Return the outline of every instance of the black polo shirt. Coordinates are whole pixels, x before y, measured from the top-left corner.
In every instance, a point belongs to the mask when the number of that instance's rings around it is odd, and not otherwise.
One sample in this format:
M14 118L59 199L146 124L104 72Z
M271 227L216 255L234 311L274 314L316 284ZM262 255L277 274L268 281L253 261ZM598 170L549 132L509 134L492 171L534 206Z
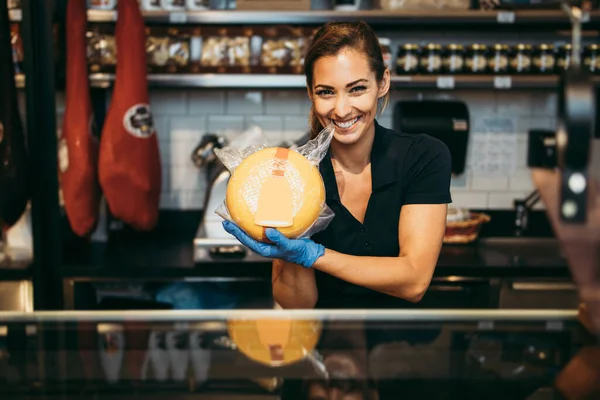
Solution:
M323 178L326 190L326 202L336 215L326 229L312 236L313 240L332 250L347 254L359 256L377 256L394 257L399 255L399 238L398 231L400 211L404 204L437 204L450 203L451 156L447 146L439 140L428 135L404 134L383 127L375 121L375 133L371 156L372 191L362 225L341 203L329 150L320 164L319 168ZM412 303L368 289L348 283L323 272L315 270L319 297L316 308L364 308L411 307Z

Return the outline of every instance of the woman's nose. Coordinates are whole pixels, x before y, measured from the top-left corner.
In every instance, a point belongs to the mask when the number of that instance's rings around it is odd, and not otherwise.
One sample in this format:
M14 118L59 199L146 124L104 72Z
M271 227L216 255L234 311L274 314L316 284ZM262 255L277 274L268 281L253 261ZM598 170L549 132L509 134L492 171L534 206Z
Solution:
M335 115L339 118L343 118L347 116L351 113L351 109L349 100L344 96L337 96L334 111Z

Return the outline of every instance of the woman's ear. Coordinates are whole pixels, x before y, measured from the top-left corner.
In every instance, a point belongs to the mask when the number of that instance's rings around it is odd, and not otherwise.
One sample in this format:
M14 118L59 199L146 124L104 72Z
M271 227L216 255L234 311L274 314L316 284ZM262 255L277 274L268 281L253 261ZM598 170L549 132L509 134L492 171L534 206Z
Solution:
M382 97L386 95L388 92L390 87L391 79L391 75L389 69L386 68L385 70L382 78L379 85L379 90L378 97Z

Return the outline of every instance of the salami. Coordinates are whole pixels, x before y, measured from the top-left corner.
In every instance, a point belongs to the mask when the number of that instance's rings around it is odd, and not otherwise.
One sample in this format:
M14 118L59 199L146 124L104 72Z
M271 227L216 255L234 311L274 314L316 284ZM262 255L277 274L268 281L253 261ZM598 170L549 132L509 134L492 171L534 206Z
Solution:
M18 107L15 80L15 69L13 63L12 47L7 5L7 1L0 1L0 226L11 227L18 221L24 212L30 196L30 169L29 160L23 127Z
M87 14L85 2L78 0L70 0L67 7L66 46L67 55L65 111L61 135L59 142L59 166L60 186L62 191L66 216L74 233L82 237L90 235L96 227L98 220L101 194L97 174L99 143L94 131L94 120L88 81L86 42Z
M106 118L101 137L99 161L99 180L109 208L113 216L138 230L151 230L157 222L161 187L161 167L158 141L149 102L146 71L145 26L136 0L120 0L118 4L118 18L115 35L118 58L113 96Z

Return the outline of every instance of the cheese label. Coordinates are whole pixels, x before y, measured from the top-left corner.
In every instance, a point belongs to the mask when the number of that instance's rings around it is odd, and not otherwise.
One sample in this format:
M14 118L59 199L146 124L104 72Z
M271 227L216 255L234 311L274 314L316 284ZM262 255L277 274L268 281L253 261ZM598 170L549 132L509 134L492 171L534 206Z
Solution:
M317 167L296 151L274 147L258 151L245 158L235 170L228 183L226 198L227 208L233 221L256 240L265 241L264 230L269 227L278 228L281 233L290 238L298 237L311 227L318 218L325 199L325 191L323 181Z

